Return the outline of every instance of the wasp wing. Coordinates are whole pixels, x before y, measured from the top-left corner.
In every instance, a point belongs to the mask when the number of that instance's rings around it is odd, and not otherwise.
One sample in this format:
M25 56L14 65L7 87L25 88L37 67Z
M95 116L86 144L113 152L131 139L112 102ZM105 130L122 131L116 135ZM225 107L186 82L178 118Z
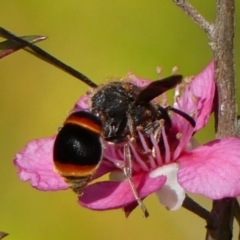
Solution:
M181 83L182 79L182 75L172 75L172 76L165 78L164 79L155 81L151 83L139 93L136 100L136 104L148 103L149 102L158 96L167 91L175 87L176 87L177 84Z

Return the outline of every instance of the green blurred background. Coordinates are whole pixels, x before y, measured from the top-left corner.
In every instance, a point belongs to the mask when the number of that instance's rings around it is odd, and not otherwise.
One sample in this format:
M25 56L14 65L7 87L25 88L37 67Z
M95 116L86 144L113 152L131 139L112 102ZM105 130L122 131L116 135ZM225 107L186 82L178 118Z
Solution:
M17 176L17 171L12 162L15 153L22 149L29 140L40 138L54 134L79 96L88 89L85 85L67 74L23 51L19 52L0 60L0 107L1 111L0 128L0 149L1 153L0 180L1 193L0 200L0 230L11 233L6 239L18 240L83 239L91 240L104 239L120 240L125 239L141 240L148 239L176 239L181 240L204 239L205 231L205 222L184 209L174 212L169 212L159 204L157 199L154 195L147 198L145 203L150 213L149 219L143 219L141 211L137 208L127 220L121 210L102 212L95 212L80 207L76 202L77 198L71 191L51 192L41 192L31 188L29 184L20 181ZM160 65L164 68L163 76L170 75L172 66L178 65L181 73L185 75L192 75L198 73L210 60L212 56L206 36L182 11L175 6L171 0L129 1L125 0L119 1L101 0L97 1L69 0L54 1L2 0L0 4L1 11L0 18L0 25L20 35L39 34L49 36L48 40L38 45L70 65L84 73L98 83L103 82L106 77L113 76L125 76L129 70L142 77L156 79L155 66ZM215 15L215 1L203 1L191 0L195 7L212 22ZM238 69L240 65L240 17L236 15L236 62L237 78L240 73ZM214 138L213 123L208 128L197 135L198 140L202 143ZM211 201L201 196L193 197L207 208L211 208ZM240 5L238 0L236 12L240 14Z

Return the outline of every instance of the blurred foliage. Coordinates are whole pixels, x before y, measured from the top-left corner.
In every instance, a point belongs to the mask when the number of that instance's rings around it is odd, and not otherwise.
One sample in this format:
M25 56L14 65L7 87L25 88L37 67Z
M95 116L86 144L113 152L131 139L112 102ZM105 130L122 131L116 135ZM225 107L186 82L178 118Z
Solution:
M21 49L22 49L22 45L11 40L7 39L7 40L0 42L0 59L9 55L16 52L17 51ZM37 35L31 36L32 35L28 36L21 37L22 39L27 41L31 43L36 43L38 42L46 39L46 37L42 36L35 36ZM7 38L7 36L3 34L2 33L4 32L1 32L2 36L3 37ZM3 30L2 28L1 30Z
M197 240L204 239L205 231L205 222L184 209L174 212L169 212L159 204L155 196L148 197L145 201L151 216L147 219L142 219L142 213L138 208L127 220L120 210L101 212L96 212L81 208L76 202L77 198L71 191L53 192L40 192L30 187L28 183L20 182L17 176L17 170L14 166L12 160L14 156L29 140L55 134L58 128L79 96L88 89L85 85L63 72L23 51L19 52L0 60L0 105L1 109L0 140L1 159L0 178L1 189L0 212L0 230L11 233L6 239L18 240L83 239L93 240L102 239L129 239L133 240L156 239L176 239L180 240L193 239ZM128 71L133 71L136 75L146 78L157 79L155 68L158 64L164 68L163 76L170 75L172 67L177 65L183 75L193 75L202 70L212 57L207 38L201 29L197 26L169 0L155 1L139 1L135 0L112 1L108 0L92 1L75 0L65 1L10 0L12 1L1 1L1 8L0 25L21 36L35 34L49 36L48 40L37 44L52 54L85 74L98 83L111 76L125 76ZM215 9L215 1L190 1L210 21L214 21ZM208 127L197 135L198 139L202 143L214 138L213 124L211 122ZM236 44L236 60L237 80L239 75L240 57L240 45ZM236 15L236 28L235 43L240 41L240 18ZM211 201L198 195L195 199L210 209ZM236 1L237 7L236 12L240 13L240 4Z

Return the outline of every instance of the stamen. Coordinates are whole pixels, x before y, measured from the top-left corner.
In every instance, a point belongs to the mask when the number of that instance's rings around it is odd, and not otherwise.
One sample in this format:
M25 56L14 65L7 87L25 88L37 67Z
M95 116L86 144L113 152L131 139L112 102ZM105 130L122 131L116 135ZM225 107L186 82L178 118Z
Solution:
M185 136L189 127L189 124L191 127L190 123L188 124L183 124L181 130L183 135Z
M118 159L115 148L113 145L109 145L110 150L111 152L111 156L113 156L113 158Z
M161 103L159 104L163 107L167 107L168 105L166 92L164 92L160 97L161 99Z
M117 167L121 169L124 167L124 163L123 160L118 160L118 159L108 155L109 154L104 153L104 158L111 162Z
M195 103L199 100L198 99L197 97L193 95L192 97L192 101L193 100L195 104L192 105L194 105L194 109L192 109L191 113L190 113L192 118L195 120L196 123L196 121L195 118L198 112L198 104Z
M158 145L158 143L159 141L155 138L153 134L151 132L150 137L153 144L154 154L155 152L156 158L155 156L158 166L161 166L163 163L162 158L160 153L160 149Z
M172 74L175 75L178 73L179 69L177 66L174 66L172 69Z
M147 144L144 137L140 131L138 131L139 136L143 147L146 152L150 152L151 154L151 152L148 146L147 145ZM150 156L148 153L147 157L148 155L149 163L150 163L150 167L153 169L157 167L153 157L150 153Z
M162 79L162 69L159 65L158 67L157 65L156 70L158 77L159 80Z
M177 159L179 155L182 151L184 149L186 149L188 143L192 135L192 132L193 128L191 124L185 124L184 127L185 125L184 129L181 130L184 132L180 133L183 135L184 133L184 138L180 137L179 142L179 143L173 154L173 159ZM176 138L178 137L176 134Z
M127 74L127 78L132 76L133 74L134 76L133 71L128 71Z
M128 143L135 158L135 159L143 170L146 171L150 171L150 169L148 167L141 158L140 158L133 145L131 142L128 142Z
M177 133L176 136L177 139L179 140L182 136L184 134L180 133Z
M194 78L194 76L187 76L184 78L184 82L189 83L191 83Z
M158 157L157 161L160 165L160 167L163 163L163 161L161 153L161 149L158 144L159 144L161 136L161 127L159 126L155 131L153 136L157 145L157 149L159 150L159 159Z
M165 163L169 163L170 161L170 148L166 134L165 129L165 128L166 127L162 126L162 135L165 148Z
M176 159L179 155L181 152L183 147L183 143L181 139L182 133L177 133L176 135L176 139L180 140L179 141L179 142L175 150L174 151L173 155L173 159Z
M177 85L175 88L174 98L174 102L179 102L180 96L180 85Z
M124 159L124 156L122 150L118 149L117 150L117 154L121 157L119 158Z
M197 97L194 95L191 96L192 101L196 103L197 101Z

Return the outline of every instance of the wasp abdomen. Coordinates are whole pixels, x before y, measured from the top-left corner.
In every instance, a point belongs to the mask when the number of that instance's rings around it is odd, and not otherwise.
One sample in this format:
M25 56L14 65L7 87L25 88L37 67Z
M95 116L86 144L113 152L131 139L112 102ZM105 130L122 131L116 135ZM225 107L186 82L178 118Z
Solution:
M102 131L102 124L99 118L94 115L90 112L80 111L71 114L66 120L63 127L59 132L57 136L55 141L53 153L54 163L56 169L59 174L65 178L67 182L73 190L79 194L81 194L82 190L90 179L90 178L94 173L98 166L102 158L102 146L100 138L100 135Z

